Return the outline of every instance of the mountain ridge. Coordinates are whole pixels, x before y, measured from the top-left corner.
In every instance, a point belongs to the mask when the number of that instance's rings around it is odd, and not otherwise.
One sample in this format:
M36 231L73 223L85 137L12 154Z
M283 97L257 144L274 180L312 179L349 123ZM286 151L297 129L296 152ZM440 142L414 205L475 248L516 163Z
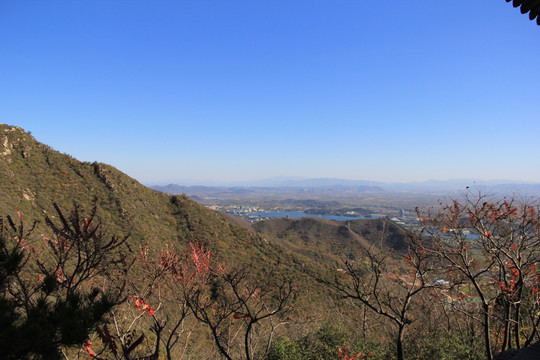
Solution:
M323 189L333 191L350 191L372 193L408 192L417 193L438 193L453 194L468 188L477 189L483 191L505 194L519 193L540 196L540 183L535 182L512 180L485 180L469 179L433 180L406 182L383 182L329 178L314 178L298 180L272 181L268 182L265 180L234 183L210 184L203 182L199 183L192 181L185 183L170 183L166 185L149 185L150 188L167 193L172 194L199 192L216 192L225 190L230 191L248 191L255 192L263 190L309 189Z
M146 243L157 249L168 243L182 247L193 241L204 243L223 258L234 259L237 255L254 262L261 257L273 258L278 261L277 249L250 230L234 224L218 213L202 206L185 196L171 196L146 187L110 165L96 162L81 162L70 156L59 152L37 141L31 134L21 128L0 124L0 190L3 195L0 199L0 214L16 217L19 210L27 221L38 220L37 233L46 232L47 228L42 220L45 213L54 216L53 202L68 214L75 202L88 212L95 204L98 208L97 215L107 232L121 236L130 234L131 247Z

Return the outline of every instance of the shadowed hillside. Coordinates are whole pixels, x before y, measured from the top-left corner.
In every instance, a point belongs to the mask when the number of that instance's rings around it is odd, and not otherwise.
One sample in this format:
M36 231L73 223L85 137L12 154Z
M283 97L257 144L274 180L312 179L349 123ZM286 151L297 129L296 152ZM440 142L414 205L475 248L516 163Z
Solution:
M305 218L297 219L280 218L261 221L253 225L254 229L261 233L275 238L277 242L297 253L307 256L319 262L333 264L340 261L342 256L354 260L361 249L373 247L386 248L390 251L402 251L407 249L407 235L405 231L387 219L369 219L346 221L340 222L315 218Z

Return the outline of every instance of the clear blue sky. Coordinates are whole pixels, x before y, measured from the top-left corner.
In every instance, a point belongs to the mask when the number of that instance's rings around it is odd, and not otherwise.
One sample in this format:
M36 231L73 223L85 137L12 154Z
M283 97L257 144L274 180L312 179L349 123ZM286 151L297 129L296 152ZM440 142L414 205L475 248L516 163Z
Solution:
M81 0L0 0L0 122L20 126L51 147L81 160L107 162L147 185L183 179L230 181L282 176L327 177L390 181L466 178L540 181L540 27L503 0L449 1L445 0L345 1L247 1L199 0L195 1Z

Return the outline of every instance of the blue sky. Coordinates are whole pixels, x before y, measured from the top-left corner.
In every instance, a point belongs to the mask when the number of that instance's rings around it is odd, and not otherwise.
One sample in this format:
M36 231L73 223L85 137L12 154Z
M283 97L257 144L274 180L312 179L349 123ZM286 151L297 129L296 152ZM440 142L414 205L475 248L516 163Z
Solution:
M233 181L280 176L326 177L400 182L433 179L510 179L540 182L540 69L540 27L503 0L451 1L398 0L392 1L231 1L213 0L185 1L108 1L1 0L0 5L0 122L23 127L40 141L81 160L107 162L146 184L165 183L182 179Z

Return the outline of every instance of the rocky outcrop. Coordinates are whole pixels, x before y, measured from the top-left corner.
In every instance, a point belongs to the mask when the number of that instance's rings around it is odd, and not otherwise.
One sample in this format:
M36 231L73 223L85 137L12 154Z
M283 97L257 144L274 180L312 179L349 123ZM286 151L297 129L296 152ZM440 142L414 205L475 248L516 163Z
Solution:
M99 163L95 162L93 164L94 168L94 172L99 179L105 184L105 186L111 190L114 190L114 185L105 170Z

